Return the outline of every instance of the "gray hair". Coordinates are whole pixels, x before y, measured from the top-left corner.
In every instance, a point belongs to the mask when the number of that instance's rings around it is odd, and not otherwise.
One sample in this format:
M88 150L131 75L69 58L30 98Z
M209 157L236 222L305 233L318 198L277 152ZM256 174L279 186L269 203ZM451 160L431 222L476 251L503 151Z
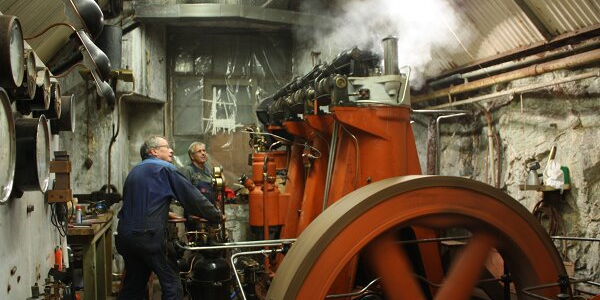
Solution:
M150 149L152 149L156 148L161 145L159 144L161 143L160 139L163 139L167 141L167 138L163 136L159 135L152 135L145 139L140 148L140 155L142 159L142 160L147 158L150 157Z
M194 150L194 148L197 146L205 146L206 148L206 144L201 142L196 141L196 142L191 143L189 147L188 148L188 155L190 158L191 160Z

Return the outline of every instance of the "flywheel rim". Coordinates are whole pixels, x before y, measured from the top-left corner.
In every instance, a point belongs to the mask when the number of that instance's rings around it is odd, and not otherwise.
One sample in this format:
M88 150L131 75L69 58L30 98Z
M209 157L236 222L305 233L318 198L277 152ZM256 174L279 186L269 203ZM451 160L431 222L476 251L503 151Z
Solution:
M490 224L496 231L507 232L516 237L525 234L512 223L517 222L527 228L527 239L514 242L519 250L528 253L530 259L535 260L531 264L537 266L543 264L550 265L543 271L551 273L545 276L536 273L533 281L541 283L555 282L559 276L566 274L558 253L549 237L529 212L519 203L503 192L483 183L457 177L433 176L402 176L377 182L350 193L320 215L303 233L287 255L277 273L267 295L267 299L272 300L308 299L306 295L307 290L315 300L323 296L332 280L345 262L358 253L371 241L391 228L401 225L400 220L411 225L434 227L467 222L470 213L480 218L488 217L494 219L495 224ZM396 203L394 209L403 210L401 217L385 211L381 212L386 217L370 219L367 225L376 227L362 230L358 226L350 227L359 237L349 237L348 226L360 219L375 214L377 210L391 209L386 203ZM419 200L419 193L423 192L434 194L444 192L456 195L465 195L466 199L450 201L465 202L463 207L450 203L436 206L433 200ZM511 220L507 224L503 224L504 219L494 215L496 211L486 213L481 211L475 198L495 200L488 203L504 213L511 216ZM503 250L514 257L519 255L511 244L510 235L498 244L507 248ZM330 262L334 246L330 246L338 243L344 247L336 257L339 262ZM416 193L411 202L385 201L401 195L405 196ZM318 280L313 279L316 272L334 272L333 276L320 274ZM443 224L435 225L435 214L442 216ZM530 252L545 249L540 257L532 256ZM527 249L529 240L534 244L533 249ZM532 279L516 278L530 283ZM406 205L411 205L411 211L405 209ZM310 281L312 286L304 288ZM342 240L352 238L352 242ZM325 286L318 289L317 284ZM419 207L425 204L430 206Z

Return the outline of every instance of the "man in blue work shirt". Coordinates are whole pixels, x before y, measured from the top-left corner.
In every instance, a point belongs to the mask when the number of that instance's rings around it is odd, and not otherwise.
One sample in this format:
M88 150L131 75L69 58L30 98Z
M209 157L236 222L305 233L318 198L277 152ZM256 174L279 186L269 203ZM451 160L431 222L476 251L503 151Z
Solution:
M119 213L118 234L115 241L117 250L124 258L126 271L123 286L117 298L121 300L142 299L151 271L157 275L161 286L162 299L183 299L183 293L176 261L169 254L168 248L173 246L168 243L167 228L169 205L173 199L178 200L186 211L204 218L212 222L219 222L223 219L219 211L171 164L173 153L166 138L162 136L151 136L141 146L140 151L143 161L134 167L128 175L123 188L123 205Z

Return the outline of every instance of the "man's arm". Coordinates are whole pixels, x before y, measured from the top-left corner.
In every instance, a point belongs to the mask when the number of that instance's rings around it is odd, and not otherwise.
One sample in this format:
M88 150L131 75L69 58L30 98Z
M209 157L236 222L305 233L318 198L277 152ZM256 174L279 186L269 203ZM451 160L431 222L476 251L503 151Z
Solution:
M179 171L167 171L170 182L177 200L181 203L184 209L190 214L199 216L206 219L211 222L219 222L222 220L222 216L219 210L205 197L200 193L198 189L191 184Z

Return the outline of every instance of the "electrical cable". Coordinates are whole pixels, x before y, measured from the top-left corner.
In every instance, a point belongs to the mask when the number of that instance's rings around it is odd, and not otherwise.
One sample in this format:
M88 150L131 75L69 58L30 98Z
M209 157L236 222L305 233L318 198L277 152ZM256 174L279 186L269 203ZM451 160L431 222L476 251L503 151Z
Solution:
M538 221L544 226L544 222L547 218L548 223L546 228L548 232L551 236L557 235L564 231L564 221L558 209L558 202L561 198L560 195L556 196L551 192L544 192L544 197L535 206L532 212Z
M57 203L53 203L51 206L51 224L56 228L61 236L62 237L66 237L68 228L68 223L66 222L65 221L65 225L61 225L60 219L59 221L55 210L58 208Z

